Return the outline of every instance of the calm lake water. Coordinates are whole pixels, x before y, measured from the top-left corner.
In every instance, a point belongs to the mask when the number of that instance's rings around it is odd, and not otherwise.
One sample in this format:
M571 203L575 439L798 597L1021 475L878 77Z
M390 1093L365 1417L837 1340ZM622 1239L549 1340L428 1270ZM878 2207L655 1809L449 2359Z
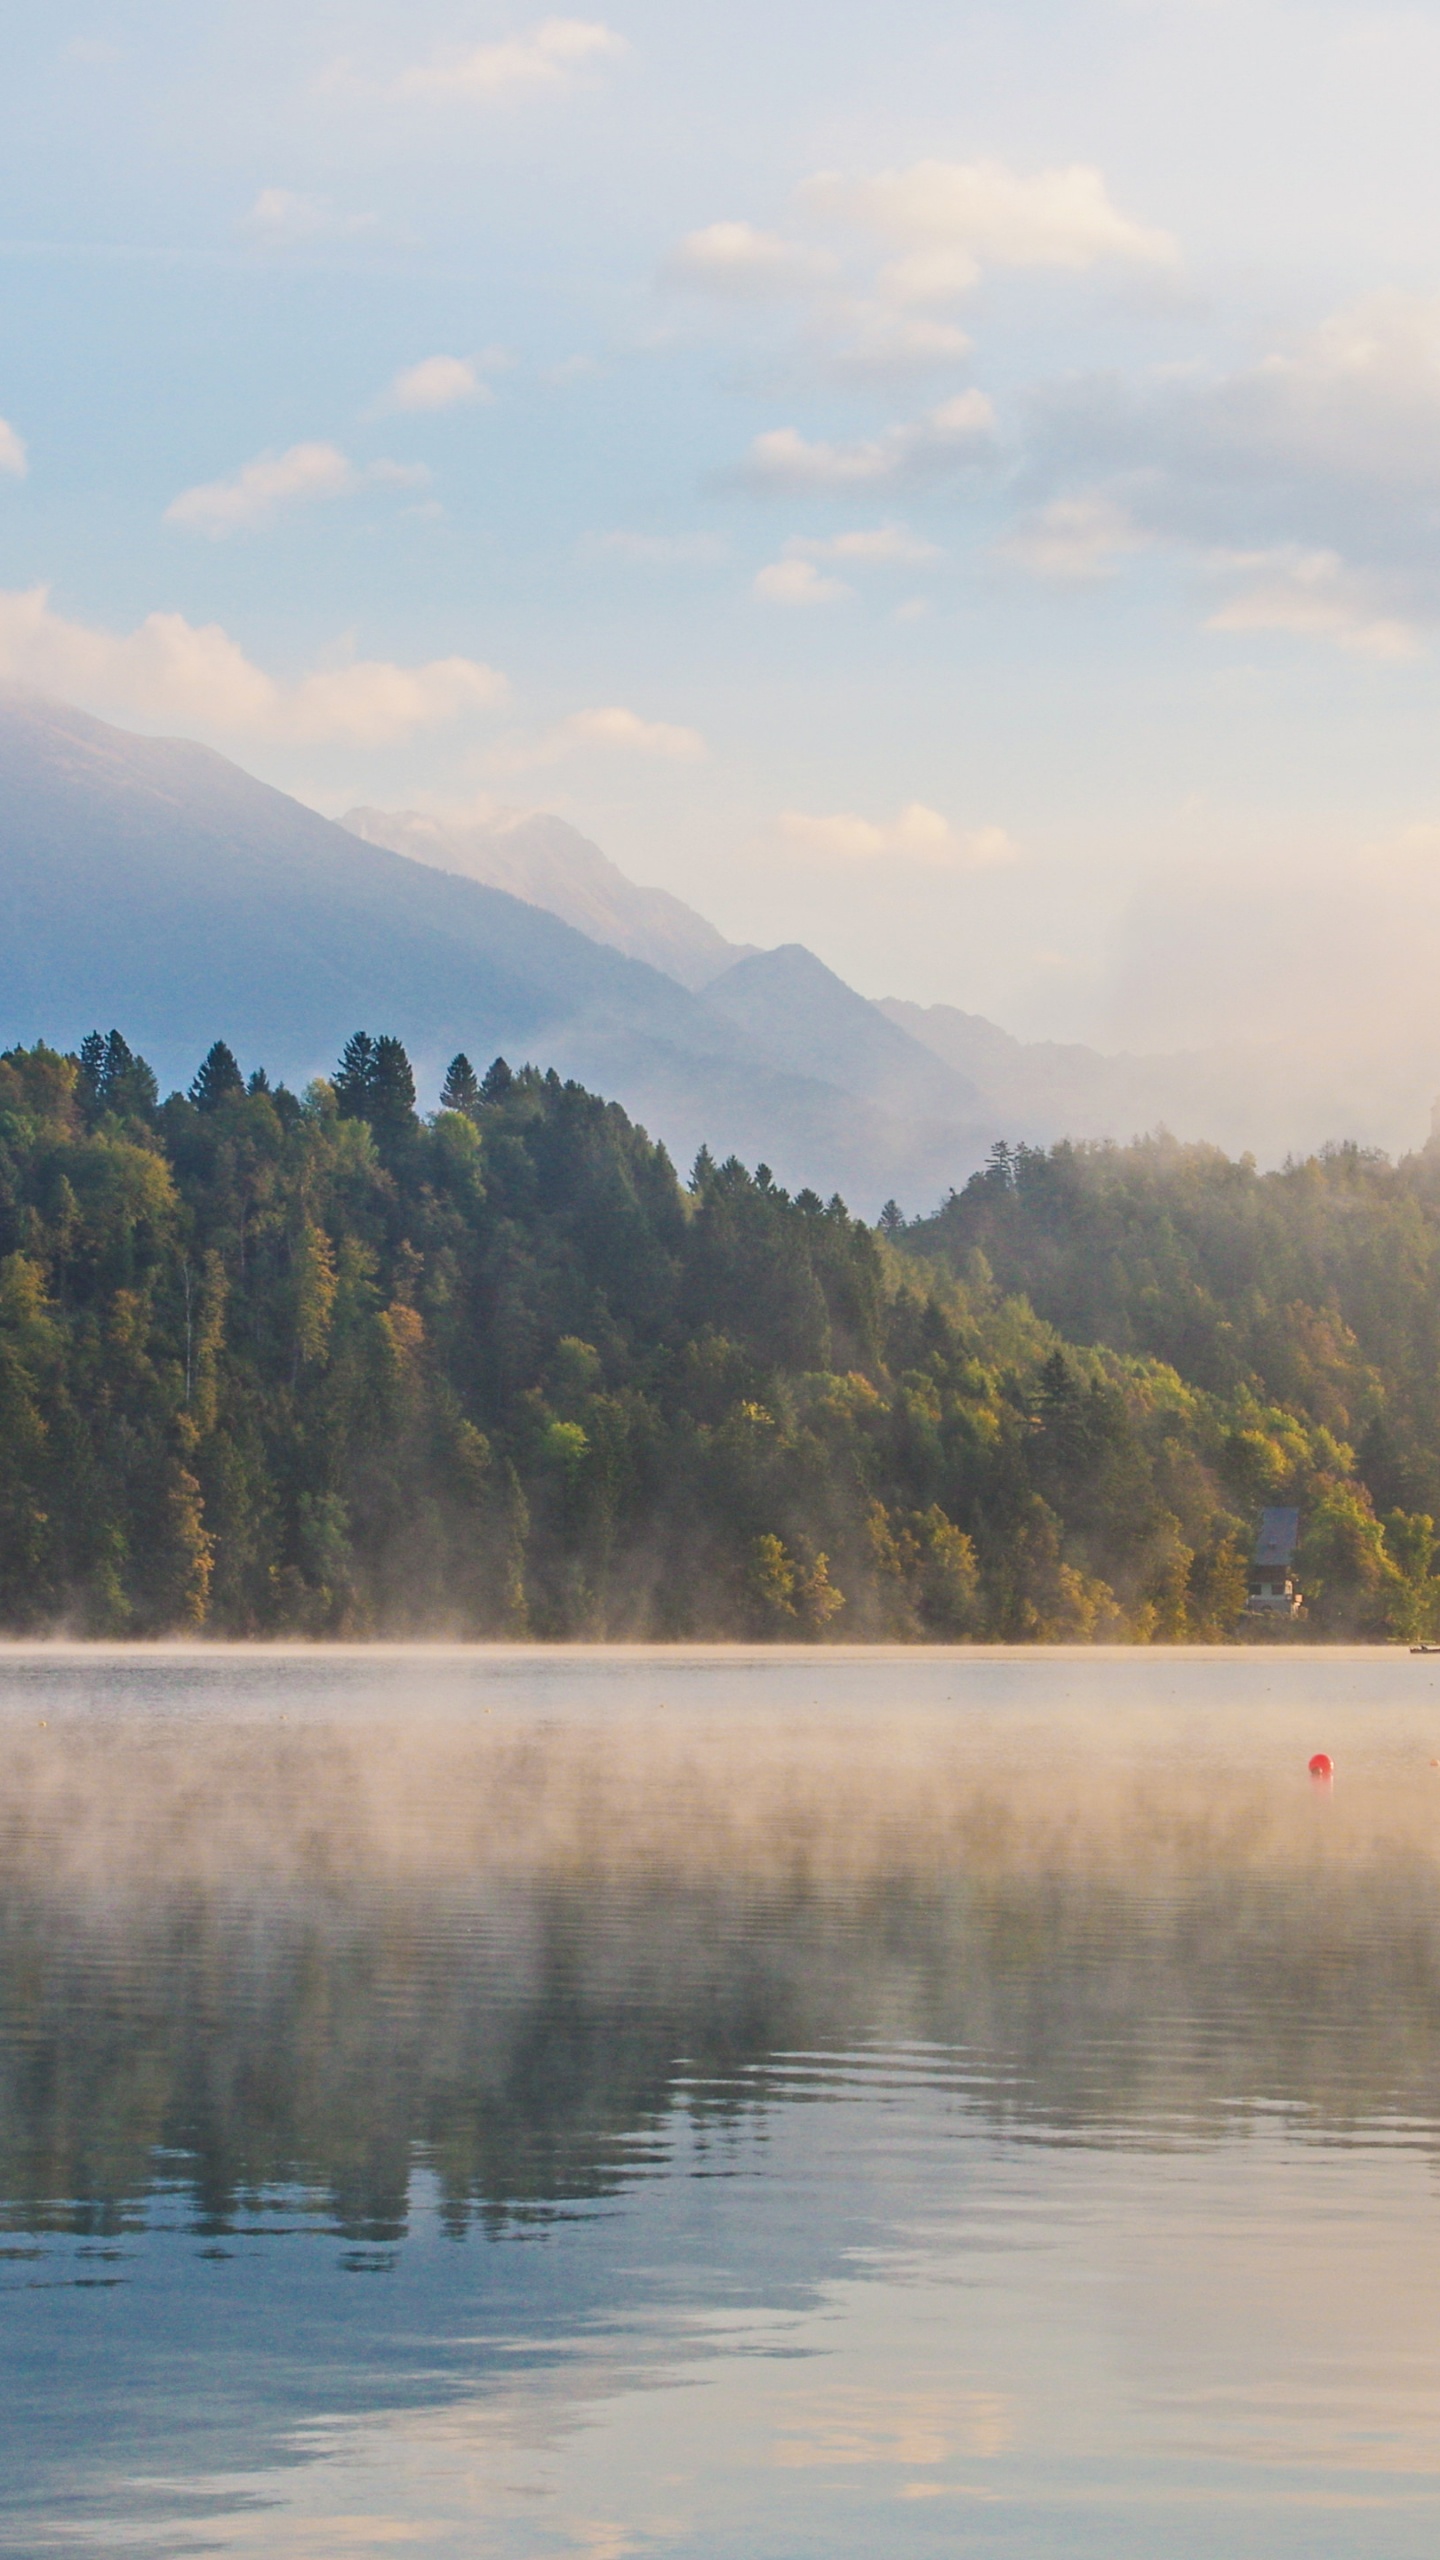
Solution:
M12 2553L551 2556L791 2560L920 2555L1433 2560L1440 2532L1440 1658L1286 1648L1238 1653L0 1652L0 2548ZM1314 1750L1334 1755L1333 1787L1306 1774Z

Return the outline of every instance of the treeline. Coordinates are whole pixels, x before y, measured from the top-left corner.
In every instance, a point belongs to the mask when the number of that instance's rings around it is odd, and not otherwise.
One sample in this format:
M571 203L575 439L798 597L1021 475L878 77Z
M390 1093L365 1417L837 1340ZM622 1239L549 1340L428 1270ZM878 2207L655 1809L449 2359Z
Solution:
M1259 1282L1194 1277L1182 1243L1143 1259L1144 1219L1101 1210L1110 1156L1003 1157L929 1224L877 1235L843 1207L702 1153L687 1183L623 1112L550 1072L453 1062L439 1112L422 1119L401 1044L357 1033L332 1076L296 1097L215 1044L187 1093L160 1100L150 1071L115 1032L66 1057L41 1045L0 1058L0 1625L11 1632L818 1638L1215 1640L1237 1625L1258 1504L1292 1495L1306 1505L1317 1631L1414 1634L1433 1623L1429 1475L1440 1370L1432 1353L1427 1403L1381 1373L1324 1290L1267 1300ZM1355 1257L1374 1202L1389 1204L1368 1253L1376 1290L1410 1286L1408 1380L1424 1370L1422 1309L1436 1230L1422 1182L1345 1158L1303 1172L1295 1196L1349 1199ZM1271 1200L1252 1174L1191 1150L1197 1183ZM1157 1237L1183 1233L1163 1204L1171 1156L1141 1180Z

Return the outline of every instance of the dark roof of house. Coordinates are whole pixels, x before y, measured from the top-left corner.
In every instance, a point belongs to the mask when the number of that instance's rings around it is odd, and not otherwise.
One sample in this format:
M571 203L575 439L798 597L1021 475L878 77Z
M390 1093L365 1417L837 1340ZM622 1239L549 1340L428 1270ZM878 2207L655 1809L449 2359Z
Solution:
M1271 1507L1263 1510L1254 1558L1256 1565L1285 1566L1289 1564L1299 1540L1299 1511L1297 1507Z

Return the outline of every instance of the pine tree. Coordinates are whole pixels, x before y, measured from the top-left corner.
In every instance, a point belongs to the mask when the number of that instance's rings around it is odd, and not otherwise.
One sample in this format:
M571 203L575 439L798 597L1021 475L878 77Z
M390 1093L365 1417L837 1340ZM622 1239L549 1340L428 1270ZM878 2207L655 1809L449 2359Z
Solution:
M374 1081L374 1063L375 1043L369 1033L358 1031L346 1041L333 1081L340 1113L344 1117L367 1117Z
M244 1093L244 1082L234 1054L223 1040L217 1040L207 1053L189 1089L189 1098L200 1113L214 1113L225 1101Z
M155 1109L158 1099L156 1079L146 1060L134 1054L119 1031L113 1028L107 1036L93 1030L79 1045L77 1096L87 1127L93 1128L104 1114L145 1116Z
M106 1040L101 1080L102 1093L107 1099L134 1063L134 1055L125 1038L113 1027Z
M446 1110L467 1113L473 1111L480 1101L480 1085L468 1056L461 1052L451 1061L440 1096L441 1107Z
M103 1109L106 1042L104 1035L95 1029L82 1040L78 1054L77 1098L88 1128L92 1127Z
M510 1090L514 1080L513 1074L503 1056L497 1056L482 1081L481 1092L483 1100L488 1103L497 1103L503 1100Z
M416 1094L414 1076L408 1056L399 1038L384 1034L375 1041L372 1057L372 1083L366 1114L378 1133L392 1138L407 1134L414 1128Z

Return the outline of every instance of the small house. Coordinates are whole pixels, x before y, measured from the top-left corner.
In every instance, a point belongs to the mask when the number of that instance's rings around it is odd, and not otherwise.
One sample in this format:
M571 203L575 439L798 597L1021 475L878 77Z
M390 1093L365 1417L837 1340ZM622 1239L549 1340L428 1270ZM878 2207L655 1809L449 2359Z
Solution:
M1299 1508L1281 1506L1264 1509L1249 1577L1245 1611L1247 1615L1295 1617L1302 1605L1303 1597L1293 1578L1293 1558L1299 1542Z

